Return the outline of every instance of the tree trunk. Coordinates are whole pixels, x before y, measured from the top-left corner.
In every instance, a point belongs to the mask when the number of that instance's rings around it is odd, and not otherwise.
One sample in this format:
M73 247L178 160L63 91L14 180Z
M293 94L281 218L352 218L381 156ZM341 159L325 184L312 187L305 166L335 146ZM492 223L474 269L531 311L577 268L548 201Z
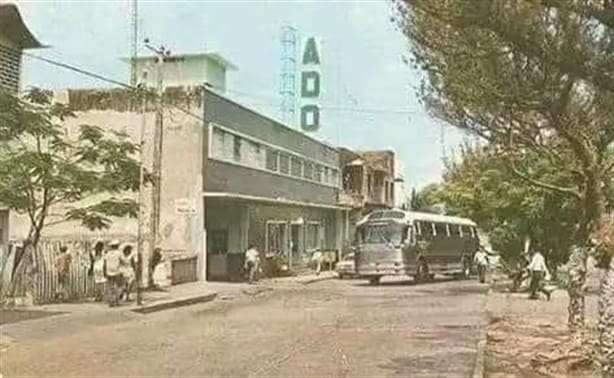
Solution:
M569 281L567 289L569 297L568 312L568 327L573 332L581 331L585 323L585 301L586 283L587 261L587 249L575 245L571 247L569 259Z
M601 275L599 302L599 320L600 342L602 361L602 373L604 378L614 378L614 258L610 257L607 266L602 268Z

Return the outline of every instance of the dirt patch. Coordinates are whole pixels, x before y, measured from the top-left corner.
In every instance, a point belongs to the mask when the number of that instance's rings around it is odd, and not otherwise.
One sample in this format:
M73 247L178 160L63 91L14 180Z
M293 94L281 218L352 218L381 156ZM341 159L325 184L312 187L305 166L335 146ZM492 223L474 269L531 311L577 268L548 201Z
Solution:
M584 337L585 342L583 346L567 330L565 325L554 325L534 318L502 317L492 319L488 328L485 356L485 376L493 378L508 377L576 377L599 376L599 370L597 344L597 333L593 330L587 330Z

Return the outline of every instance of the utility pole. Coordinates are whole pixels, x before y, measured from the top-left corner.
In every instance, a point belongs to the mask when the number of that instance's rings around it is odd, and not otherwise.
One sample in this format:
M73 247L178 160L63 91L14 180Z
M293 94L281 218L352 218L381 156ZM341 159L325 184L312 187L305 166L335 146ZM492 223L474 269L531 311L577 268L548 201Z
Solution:
M136 297L137 305L142 305L141 287L142 283L143 271L146 267L143 263L143 225L145 216L143 203L144 193L144 175L145 169L144 165L143 152L145 144L145 131L146 123L147 99L146 76L144 75L142 84L137 87L138 95L142 96L141 101L141 115L140 138L139 142L140 168L139 176L138 209L137 249L137 259L138 263L136 282ZM150 278L147 274L146 278Z
M155 48L150 45L148 39L145 39L145 46L156 54L156 62L155 66L157 83L156 88L156 102L155 125L153 141L152 186L152 198L149 223L149 256L148 261L152 258L154 250L157 246L160 226L161 188L161 176L163 143L163 99L164 95L163 78L163 66L164 58L170 55L170 51L163 46Z

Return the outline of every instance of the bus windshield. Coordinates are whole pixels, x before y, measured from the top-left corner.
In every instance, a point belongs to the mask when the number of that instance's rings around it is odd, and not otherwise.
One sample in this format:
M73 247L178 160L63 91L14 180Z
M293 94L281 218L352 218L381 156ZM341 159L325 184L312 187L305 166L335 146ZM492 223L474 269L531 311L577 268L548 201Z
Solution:
M366 225L361 228L359 232L359 242L362 244L387 244L400 245L405 239L407 235L407 228L409 227L395 224L379 224L377 225Z

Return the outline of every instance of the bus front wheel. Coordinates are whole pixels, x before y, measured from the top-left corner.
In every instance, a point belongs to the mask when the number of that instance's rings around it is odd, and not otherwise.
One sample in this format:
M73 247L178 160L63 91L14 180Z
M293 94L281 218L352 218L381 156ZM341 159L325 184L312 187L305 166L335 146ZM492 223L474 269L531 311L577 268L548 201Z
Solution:
M379 285L380 283L381 276L374 276L376 277L371 277L369 280L369 284L373 286Z

